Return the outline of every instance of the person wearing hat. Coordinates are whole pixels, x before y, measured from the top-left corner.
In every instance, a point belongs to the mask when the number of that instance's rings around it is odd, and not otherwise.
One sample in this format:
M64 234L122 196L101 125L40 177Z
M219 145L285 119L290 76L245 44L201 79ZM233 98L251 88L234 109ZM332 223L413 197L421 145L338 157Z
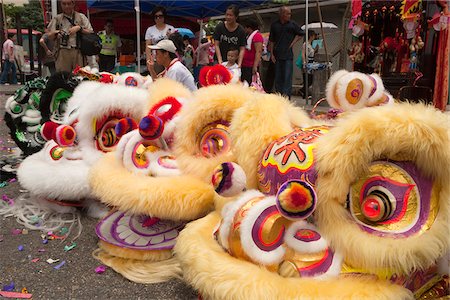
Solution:
M161 73L157 74L154 67L155 63L152 59L147 59L147 66L149 71L151 75L154 80L161 77L167 77L177 81L181 83L185 86L192 91L197 90L194 80L193 76L189 70L180 62L176 53L176 48L174 43L170 40L160 40L156 45L152 45L148 46L151 50L156 50L156 63L165 67Z

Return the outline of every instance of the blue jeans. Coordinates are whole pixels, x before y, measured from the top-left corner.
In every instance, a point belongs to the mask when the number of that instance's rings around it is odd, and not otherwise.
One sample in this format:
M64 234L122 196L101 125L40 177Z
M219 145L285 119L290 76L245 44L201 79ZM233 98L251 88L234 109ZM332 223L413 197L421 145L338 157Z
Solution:
M4 84L7 80L8 82L8 75L11 68L12 70L12 84L17 84L17 79L16 68L15 63L8 60L5 60L4 62L4 66L3 71L0 78L0 84Z
M275 92L281 93L281 94L290 98L291 96L292 86L293 60L276 60L275 65Z

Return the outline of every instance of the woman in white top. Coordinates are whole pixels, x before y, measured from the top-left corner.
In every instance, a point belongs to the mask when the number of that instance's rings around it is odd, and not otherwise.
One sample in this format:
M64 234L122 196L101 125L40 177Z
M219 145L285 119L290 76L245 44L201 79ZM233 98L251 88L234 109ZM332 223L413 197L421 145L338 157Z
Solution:
M147 29L145 34L146 46L146 54L147 60L152 59L154 60L154 53L150 50L148 46L152 45L156 45L160 40L168 39L168 37L171 33L175 32L175 28L171 25L165 23L165 19L167 15L164 7L160 6L156 6L152 11L151 15L155 22L155 25L151 26ZM162 71L163 67L156 65L155 68L158 73Z
M306 76L307 78L308 84L308 88L312 86L313 80L313 78L312 73L307 71L307 65L308 63L312 63L314 61L314 57L319 48L317 44L315 50L311 45L313 40L317 39L317 34L312 30L308 30L308 43L304 42L303 45L302 49L303 71L303 88L300 90L304 97L306 93Z

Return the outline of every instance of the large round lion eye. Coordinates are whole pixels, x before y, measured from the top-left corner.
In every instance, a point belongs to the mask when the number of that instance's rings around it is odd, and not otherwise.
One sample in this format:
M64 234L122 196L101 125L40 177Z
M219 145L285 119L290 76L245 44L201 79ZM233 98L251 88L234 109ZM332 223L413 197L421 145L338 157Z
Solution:
M366 232L381 236L389 236L397 238L407 237L414 234L419 234L431 226L435 219L439 208L438 197L439 187L434 184L433 180L420 172L414 163L407 161L376 161L371 164L368 173L357 180L350 188L348 209L355 222Z
M96 136L96 144L98 149L104 152L109 152L113 150L113 149L117 144L119 140L119 139L116 135L115 131L115 127L119 120L116 118L114 118L109 120L101 127Z
M230 139L228 129L228 125L221 123L215 123L207 125L203 130L200 140L199 149L202 156L210 158L229 151L231 146L230 143Z

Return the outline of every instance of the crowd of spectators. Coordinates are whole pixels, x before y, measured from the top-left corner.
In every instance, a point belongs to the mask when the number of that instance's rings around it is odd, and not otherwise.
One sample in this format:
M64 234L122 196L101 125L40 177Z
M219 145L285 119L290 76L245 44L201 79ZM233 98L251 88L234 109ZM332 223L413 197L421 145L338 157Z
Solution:
M259 30L259 25L253 18L246 19L241 25L239 21L239 6L232 4L227 7L224 20L216 25L211 41L202 36L195 49L187 35L181 36L175 27L166 23L167 12L164 6L156 6L150 14L154 24L145 30L145 58L148 72L154 80L160 77L170 77L182 82L190 89L195 91L200 69L208 65L221 64L227 67L235 79L251 85L260 71L264 45L264 40ZM48 68L50 74L60 71L71 71L77 66L89 65L93 67L98 67L99 71L115 72L121 52L121 38L115 33L113 19L106 20L103 31L97 32L103 46L98 56L83 56L80 50L80 35L92 33L93 29L87 17L83 14L75 10L75 0L60 0L62 12L52 19L39 42L44 54L42 61L43 65ZM289 7L284 6L279 9L279 19L271 24L268 51L268 56L274 67L274 82L274 90L290 98L292 84L293 54L292 49L295 43L304 35L298 24L291 20L291 11ZM5 83L9 72L16 78L14 62L10 58L13 41L10 36L3 46L3 56L4 68L0 79L0 83ZM305 61L310 60L310 42L304 44ZM268 92L272 91L269 85Z

